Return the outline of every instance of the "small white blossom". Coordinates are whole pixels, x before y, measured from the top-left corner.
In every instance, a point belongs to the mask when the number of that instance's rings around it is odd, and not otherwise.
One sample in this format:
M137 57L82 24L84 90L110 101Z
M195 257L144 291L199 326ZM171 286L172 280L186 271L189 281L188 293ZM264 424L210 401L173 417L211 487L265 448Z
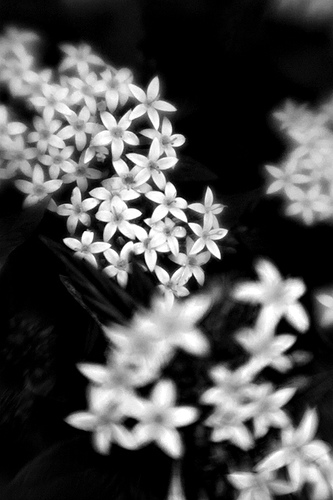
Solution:
M287 495L293 492L294 489L288 482L277 479L275 475L271 472L261 471L263 472L251 471L253 472L245 471L237 471L227 475L229 481L240 493L236 500L274 500L275 495Z
M129 239L135 239L135 231L133 225L130 221L139 217L142 215L140 210L128 207L125 202L115 197L109 210L99 210L96 215L96 218L101 221L106 222L103 233L103 237L104 241L109 241L116 232L117 230Z
M139 139L133 132L127 129L131 126L130 111L129 111L124 115L122 116L118 122L112 114L108 112L101 113L101 119L104 125L107 130L101 131L95 135L92 141L92 145L97 146L102 146L111 145L111 151L113 160L118 160L121 156L125 147L124 144L137 145L139 144Z
M77 186L73 190L71 198L71 204L67 203L59 205L57 211L59 215L68 217L66 222L68 231L71 233L75 232L78 222L81 222L84 226L89 226L91 222L91 218L87 211L91 210L97 206L98 202L95 198L87 198L82 201L82 196L81 192Z
M129 240L122 248L119 254L114 250L110 248L104 252L104 255L109 264L104 268L104 272L109 276L116 277L117 281L121 286L126 287L128 279L128 274L130 270L131 266L129 260L130 255L133 251L133 242Z
M86 230L84 231L80 240L70 237L64 238L64 242L69 248L75 252L75 256L85 259L91 263L95 267L97 267L97 261L95 255L96 254L104 252L109 248L110 248L110 244L105 242L93 242L94 236L93 231Z
M204 203L192 203L188 205L188 208L198 213L203 215L203 220L205 225L213 227L218 227L218 222L216 216L221 213L223 209L223 205L218 203L214 203L214 196L211 188L207 187L204 200Z
M190 406L175 406L176 398L176 389L174 383L169 380L161 380L154 386L149 400L143 400L142 410L138 413L137 417L140 421L134 429L134 433L139 446L143 446L153 442L157 444L165 453L173 458L179 458L183 453L183 445L177 428L186 426L192 424L198 417L198 410Z
M154 271L157 261L157 252L164 251L166 250L163 247L165 241L163 235L150 230L149 235L146 230L141 227L135 227L135 233L136 237L139 241L134 245L134 249L135 253L139 255L144 254L144 258L148 268L150 271Z
M177 192L175 186L171 182L167 182L165 186L164 193L157 191L152 191L146 194L146 197L152 201L158 204L158 205L152 213L151 220L153 223L158 221L166 217L169 213L182 221L187 222L187 217L184 211L187 207L187 203L185 199L177 196Z
M175 149L181 146L185 143L185 137L181 134L173 134L172 124L168 118L164 117L162 121L161 131L154 129L145 129L141 131L141 134L149 138L153 141L154 138L157 138L159 143L160 149L160 154L164 153L168 156L175 157L177 156Z
M207 248L212 255L219 259L221 258L221 253L219 248L215 241L224 238L228 232L225 228L215 228L206 220L202 226L196 223L189 223L189 225L195 235L198 237L194 243L191 250L191 254L196 254Z
M283 279L276 267L269 261L262 259L255 264L256 271L259 277L259 281L255 282L245 282L237 285L234 291L234 295L235 299L243 302L257 303L262 304L266 311L266 315L276 322L277 322L284 316L298 331L303 332L308 328L309 322L308 315L298 300L305 292L305 285L301 279L293 278Z
M92 52L92 48L86 44L81 44L77 47L69 44L62 44L60 47L65 55L59 67L59 71L66 71L70 69L78 70L77 71L81 78L85 78L89 74L90 66L104 66L104 63L102 59Z
M47 121L40 117L36 116L33 120L35 131L28 133L28 141L32 143L36 143L36 146L41 153L45 153L50 146L61 149L65 148L65 143L59 135L59 130L63 123L59 120L52 119L51 121Z
M172 112L177 110L174 106L167 102L159 99L160 95L160 85L158 77L154 77L147 87L147 94L139 87L133 84L129 84L130 91L139 103L131 112L130 119L132 120L147 114L155 129L158 129L160 120L159 111L166 112Z
M45 198L52 193L56 191L60 188L62 184L62 180L52 180L44 181L44 174L41 166L37 164L34 167L32 171L32 177L31 182L26 180L20 179L16 180L15 185L18 189L27 195L24 201L24 206L29 206L37 203Z
M61 139L67 140L74 137L75 145L78 151L82 151L87 143L87 134L92 134L95 128L95 124L92 118L91 119L91 114L88 108L84 106L77 115L73 110L68 117L66 117L69 124L62 128L58 134Z

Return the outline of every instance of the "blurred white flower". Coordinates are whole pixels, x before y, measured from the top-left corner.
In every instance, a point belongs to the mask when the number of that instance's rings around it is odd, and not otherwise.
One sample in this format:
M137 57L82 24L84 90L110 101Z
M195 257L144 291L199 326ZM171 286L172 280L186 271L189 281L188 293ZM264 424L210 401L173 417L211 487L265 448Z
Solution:
M78 114L73 111L66 117L69 124L64 127L59 131L58 136L62 139L66 140L74 138L75 144L78 151L82 151L87 143L87 134L92 134L95 128L95 123L88 108L84 105Z
M133 75L131 71L126 68L122 68L116 71L113 67L109 67L105 71L101 72L101 76L104 81L106 85L105 98L106 103L109 110L112 114L118 106L124 106L132 95L129 89L129 84L132 83Z
M331 450L328 444L318 439L314 439L318 425L318 417L315 409L307 409L297 429L290 425L281 431L281 445L272 451L270 455L262 460L256 467L258 471L273 471L286 466L291 481L295 489L300 490L304 484L311 480L314 469L321 470L325 473L328 466L332 467L332 459L330 455ZM333 489L331 484L331 494L333 493Z
M209 417L207 418L205 422L207 426L212 427L211 437L211 441L218 442L228 441L243 450L248 450L253 447L254 443L253 437L249 429L245 423L251 416L251 408L229 404L224 404L226 405L216 407Z
M60 47L63 53L64 53L64 57L59 67L60 72L67 71L70 69L76 70L80 76L80 77L85 78L89 74L90 66L104 66L104 61L92 51L92 49L89 45L85 44L81 44L77 47L70 44L62 44Z
M161 380L154 386L149 400L143 400L142 408L136 416L140 421L133 430L138 446L143 446L153 442L167 454L173 458L177 458L183 455L183 445L177 428L186 426L192 424L198 417L198 410L190 406L175 406L176 398L176 388L173 382L169 380Z
M245 471L238 471L227 475L229 481L240 493L236 500L274 500L275 495L287 495L293 492L294 489L288 482L277 479L275 475L271 472L261 471L263 472L251 471L253 472Z
M42 200L52 193L58 190L62 186L62 181L58 179L45 181L43 171L40 165L36 164L32 171L32 175L31 182L26 180L21 179L15 180L15 186L22 192L27 195L24 201L23 206L29 206L35 204Z
M128 449L132 449L136 447L136 443L133 435L123 424L125 417L128 416L128 405L124 405L124 402L115 398L112 392L106 391L98 387L90 387L89 394L89 411L76 412L66 417L65 422L72 426L85 431L89 431L93 432L93 444L97 452L107 455L113 442L124 448Z
M72 113L68 105L68 97L69 89L55 84L45 83L41 85L41 94L33 95L29 100L37 109L42 111L42 114L45 121L48 122L52 120L56 112L62 115L67 116Z
M273 322L277 322L284 316L298 331L303 332L308 328L309 324L308 316L305 310L298 300L306 291L305 285L301 279L295 278L288 278L284 280L275 266L269 260L261 259L256 262L255 268L259 277L259 281L241 283L234 288L234 298L239 301L260 304L265 308L264 312Z
M48 154L40 155L40 162L44 165L49 166L49 174L51 178L58 178L61 172L71 173L75 172L75 165L72 158L74 151L74 146L67 146L62 149L55 148L51 146L48 149Z
M333 295L331 291L327 291L320 293L319 292L315 295L317 310L317 320L321 326L326 327L330 327L333 323Z
M51 146L56 148L63 149L65 145L64 141L59 136L59 130L63 123L59 120L54 119L47 121L43 118L36 116L33 120L33 124L35 131L29 133L27 138L30 143L36 143L36 146L41 153L45 153L47 149Z

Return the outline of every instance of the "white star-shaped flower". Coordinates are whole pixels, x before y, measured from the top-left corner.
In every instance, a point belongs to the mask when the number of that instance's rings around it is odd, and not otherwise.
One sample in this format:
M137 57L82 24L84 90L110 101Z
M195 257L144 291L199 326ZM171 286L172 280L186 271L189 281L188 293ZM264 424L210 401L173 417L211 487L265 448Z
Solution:
M147 114L155 129L158 129L160 121L159 111L166 112L171 112L176 111L175 107L169 103L160 99L160 87L159 78L157 77L152 79L147 88L147 94L139 87L133 84L129 84L130 90L135 98L139 103L132 111L130 117L131 120L138 118L145 114Z
M306 288L302 280L297 278L289 278L284 280L275 266L269 260L261 259L255 265L256 271L259 277L259 281L255 282L245 282L240 284L235 287L234 294L235 299L244 302L260 304L265 308L266 316L276 323L284 316L298 331L303 332L308 328L309 324L308 315L298 300L305 292Z
M151 218L151 222L153 223L163 219L170 213L175 217L187 223L187 217L184 211L187 207L187 203L185 199L177 196L177 191L175 187L171 182L167 182L165 186L164 193L157 191L152 191L147 193L146 197L152 201L158 204L158 205L153 212Z
M97 262L95 254L101 253L105 251L110 248L110 244L105 242L93 242L94 238L94 232L87 230L82 233L81 240L70 237L64 238L64 242L69 248L75 252L75 256L85 259L91 263L95 267L97 267Z
M207 187L203 203L192 203L188 205L188 208L198 213L203 215L204 224L208 226L214 227L218 227L218 221L216 215L220 214L225 206L219 203L214 203L214 196L212 191L210 187Z
M93 209L98 205L98 201L93 198L87 198L82 201L82 195L80 190L77 186L73 190L71 197L71 203L67 203L59 205L57 211L59 215L68 217L66 222L68 231L71 233L75 232L78 222L81 222L84 226L89 226L91 222L91 217L87 212Z
M134 225L130 221L139 217L142 215L140 210L128 207L125 202L115 197L109 210L99 210L96 215L96 219L106 222L103 233L103 237L104 241L109 241L116 232L117 230L129 239L135 239L135 234Z
M172 124L168 118L164 117L162 121L161 131L154 129L145 129L141 131L141 134L149 138L153 141L154 138L157 138L159 143L160 149L160 154L165 153L166 156L170 157L176 157L177 155L175 148L182 146L185 142L185 137L181 134L173 134Z
M128 280L128 274L130 271L131 265L129 261L130 256L133 251L133 242L129 240L122 248L119 254L114 250L110 248L104 252L104 255L109 264L104 268L104 272L111 277L116 277L117 281L121 286L126 287Z
M236 500L273 500L276 495L287 495L293 492L294 488L288 482L277 479L274 473L265 471L261 472L253 471L237 471L227 475L229 481L240 493Z
M195 235L198 237L194 243L191 250L191 254L196 254L207 248L212 255L219 259L221 258L221 253L219 248L215 241L224 238L228 232L226 229L217 227L218 228L213 227L211 223L206 220L202 225L195 223L189 223L189 225Z
M111 151L113 160L118 160L121 156L125 147L124 144L127 144L137 146L139 143L139 139L132 131L128 130L132 122L130 118L130 110L122 116L118 122L116 120L114 116L110 113L105 111L101 113L101 119L106 129L96 134L92 140L92 145L97 146L102 146L111 145Z
M143 400L142 408L136 416L140 421L133 430L136 439L139 446L143 446L153 442L167 454L173 458L177 458L183 455L183 445L177 428L186 426L192 424L198 417L198 410L190 406L175 406L176 398L176 389L173 382L169 380L161 380L154 386L149 400Z
M21 179L15 180L15 185L19 190L27 195L24 201L24 206L29 206L37 203L56 191L60 188L62 184L62 180L52 180L44 181L44 174L43 170L40 165L36 164L32 171L32 177L31 182L26 180Z

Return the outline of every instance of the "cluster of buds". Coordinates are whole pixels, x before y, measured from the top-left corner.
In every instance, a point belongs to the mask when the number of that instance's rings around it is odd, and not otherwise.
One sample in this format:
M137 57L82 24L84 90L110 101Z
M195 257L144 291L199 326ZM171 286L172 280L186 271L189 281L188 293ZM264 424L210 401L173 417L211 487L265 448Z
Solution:
M27 106L34 116L29 124L13 119L10 108L4 105L0 106L0 142L1 154L0 179L10 179L25 196L24 207L45 201L49 209L66 219L68 235L63 241L79 257L86 259L125 286L130 271L132 254L136 255L144 268L154 274L159 285L169 296L186 296L189 292L188 281L202 285L204 281L203 267L212 257L221 258L221 252L217 244L228 232L219 225L218 217L224 206L215 202L212 190L208 186L202 203L190 203L178 194L175 185L167 178L178 164L177 149L185 143L184 136L174 132L169 116L177 109L161 98L160 80L157 76L152 79L145 90L134 84L132 72L127 68L116 69L94 53L90 46L83 44L77 46L61 44L62 59L56 70L38 68L33 49L38 40L34 34L10 28L0 39L0 84L22 105Z
M284 197L286 215L296 218L302 223L309 225L323 222L332 224L333 218L333 179L332 156L333 148L332 119L333 99L329 99L315 109L311 109L307 106L299 104L290 100L285 103L283 107L274 113L274 118L278 121L281 132L289 145L284 159L279 166L272 165L266 166L267 174L267 194L280 194Z

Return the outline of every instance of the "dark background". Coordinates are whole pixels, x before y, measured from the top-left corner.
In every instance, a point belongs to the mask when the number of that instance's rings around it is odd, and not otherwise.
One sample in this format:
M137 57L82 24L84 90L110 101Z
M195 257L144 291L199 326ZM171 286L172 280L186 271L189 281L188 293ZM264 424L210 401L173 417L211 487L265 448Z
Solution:
M57 44L65 41L90 43L115 66L132 68L137 83L145 86L156 73L161 77L164 98L175 104L178 110L173 121L175 130L187 137L186 145L182 150L182 175L179 179L180 189L189 196L201 196L205 184L212 185L221 201L227 205L224 221L230 232L224 259L211 272L222 272L235 268L248 270L254 258L263 255L270 257L284 273L303 277L309 289L308 305L311 309L310 295L315 288L333 283L333 234L331 226L305 227L283 216L279 200L264 197L264 164L278 162L285 155L286 147L270 118L272 110L288 97L315 104L333 91L333 22L312 24L279 17L270 10L268 0L78 0L0 0L0 28L13 24L39 31L45 38L44 64L55 65L59 59ZM0 459L2 463L2 480L5 485L24 465L60 440L74 436L59 422L76 388L85 385L73 367L84 351L78 347L82 329L87 327L87 318L76 304L65 297L57 276L57 266L38 239L38 234L52 233L54 220L40 209L21 212L19 198L7 187L0 196L0 235L1 293L3 336L0 347L1 359L9 363L10 371L3 370L0 386L1 402L8 410L8 421L1 422ZM91 478L99 476L99 493L92 493L84 481L80 491L83 498L101 498L101 485L106 489L108 474L90 453L90 448L69 445L40 460L29 471L32 487L23 472L18 483L26 500L53 498L52 492L58 491L67 498L57 482L46 491L45 486L54 464L69 456L66 466L69 470L74 462L79 464L75 474L76 488L90 469ZM327 381L312 393L313 400L324 398L329 403L322 407L323 433L330 439L331 376L325 376L333 367L332 344L320 338L314 328L310 342L318 356L316 370ZM28 370L32 360L42 373L51 373L46 386ZM62 360L61 366L52 366L53 342ZM7 321L13 302L20 311L13 324ZM36 483L45 473L44 494L36 493ZM33 404L26 390L27 378L34 392ZM23 323L29 317L31 337ZM72 478L70 469L65 483L67 490ZM37 333L38 349L30 346ZM10 499L19 500L17 488ZM52 466L40 472L43 462ZM22 357L22 344L27 349L26 355ZM15 369L20 374L13 380ZM33 357L38 350L38 360Z

